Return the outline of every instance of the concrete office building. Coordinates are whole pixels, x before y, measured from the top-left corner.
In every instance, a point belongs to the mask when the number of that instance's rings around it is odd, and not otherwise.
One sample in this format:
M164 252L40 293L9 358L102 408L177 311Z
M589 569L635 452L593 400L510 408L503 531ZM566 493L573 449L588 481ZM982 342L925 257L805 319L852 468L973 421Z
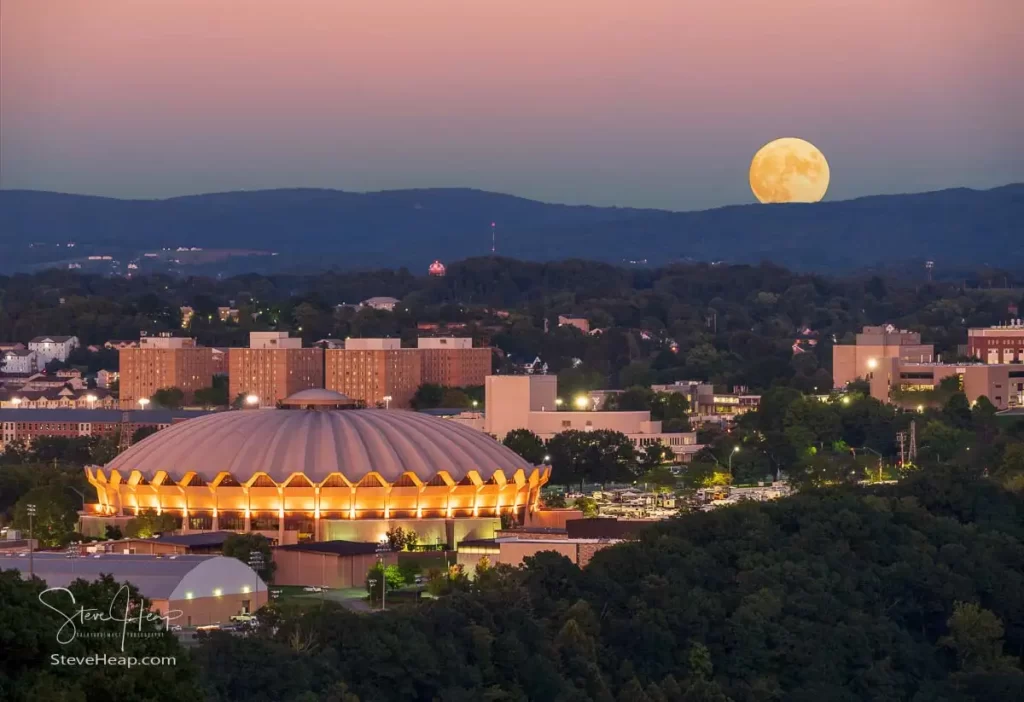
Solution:
M274 407L281 400L302 390L324 387L324 370L323 350L319 348L303 348L301 338L290 338L287 332L251 332L249 348L232 348L228 350L229 399L233 400L240 395L257 397L259 407Z
M968 355L973 357L986 364L1003 364L1024 363L1024 323L1020 320L1013 320L1010 324L985 328L973 328L968 330Z
M891 324L886 326L865 326L862 332L856 335L855 344L837 345L833 347L833 383L835 388L841 388L857 378L867 378L883 359L894 358L910 362L926 363L935 361L934 348L933 344L922 344L918 333L895 329Z
M197 346L194 339L161 334L160 336L142 336L138 348L121 348L119 352L120 366L119 395L121 407L126 409L137 408L139 399L148 399L159 389L175 387L184 391L186 402L191 402L196 390L211 386L214 372L212 348Z
M417 347L421 356L421 382L451 387L483 385L486 377L492 372L492 349L488 347L473 347L471 338L443 337L424 337L417 340Z
M662 433L662 422L651 419L649 411L558 411L557 377L552 375L521 375L497 376L493 375L486 378L485 387L484 431L495 436L500 440L510 431L521 428L529 430L546 440L563 431L572 430L588 431L605 429L625 433L638 448L660 442L668 446L678 459L686 461L702 447L696 444L696 433Z
M91 554L81 557L69 557L64 553L37 552L32 559L34 575L45 581L48 587L66 587L76 579L97 580L102 574L110 574L116 581L134 584L143 596L151 600L151 611L175 617L167 623L171 625L192 626L229 623L231 615L253 612L266 604L268 595L267 585L248 565L233 557L194 555L178 555L171 557L151 555ZM27 554L0 555L0 570L17 569L27 579L29 567ZM171 612L181 612L175 616Z
M914 392L933 390L946 378L956 377L960 387L970 402L974 402L981 396L986 396L998 410L1024 405L1024 365L1008 365L921 363L907 361L894 357L877 360L874 368L866 375L870 384L872 397L884 402L893 402L912 409L922 403L914 398Z
M422 382L421 357L417 349L402 349L400 339L348 339L344 349L325 349L325 388L341 393L370 407L407 408L416 390Z
M423 543L453 545L462 539L492 536L502 514L513 514L521 521L537 507L540 490L551 474L548 466L534 466L490 437L460 425L414 412L337 408L351 406L351 399L326 390L306 390L282 402L284 408L219 412L178 424L146 438L103 467L89 466L85 472L97 495L97 503L88 506L82 520L84 534L102 534L106 524L121 524L144 509L181 517L183 531L241 531L262 533L283 546L308 540L341 540L378 543L393 526L416 531Z

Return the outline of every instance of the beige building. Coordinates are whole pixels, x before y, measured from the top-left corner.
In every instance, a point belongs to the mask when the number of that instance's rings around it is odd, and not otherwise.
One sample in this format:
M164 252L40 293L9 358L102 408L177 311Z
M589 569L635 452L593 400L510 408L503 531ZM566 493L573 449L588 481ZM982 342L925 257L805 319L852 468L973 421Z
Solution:
M611 430L626 434L638 448L660 442L670 447L677 457L686 461L702 447L696 444L696 433L663 433L660 421L651 419L649 411L559 411L557 400L557 377L552 375L521 375L493 376L486 377L485 396L484 430L501 440L510 431L522 428L529 430L546 440L563 431L572 430L588 431L597 430Z
M1024 365L1006 365L922 363L906 361L891 356L879 361L868 375L872 397L884 402L891 402L912 408L922 403L914 399L913 393L937 388L943 380L949 377L957 377L961 389L972 404L981 396L987 397L997 409L1001 410L1024 405Z
M895 358L903 361L925 363L934 361L934 345L921 343L920 334L903 330L898 330L888 324L887 326L864 327L862 332L856 335L856 342L852 345L837 345L833 347L833 379L834 387L841 388L858 378L867 378L871 371L875 370L883 359Z
M417 347L421 357L421 382L451 387L483 385L486 377L492 372L492 349L488 347L473 347L471 338L442 337L418 338Z
M259 398L258 406L273 407L282 399L302 390L323 387L324 377L323 350L318 348L303 348L301 338L289 338L288 332L251 332L249 348L231 348L228 352L229 397L232 400L240 395L253 395Z
M370 407L407 408L416 390L422 382L421 357L417 349L403 349L399 339L348 339L345 349L326 349L325 354L325 388L345 395Z
M276 565L274 585L293 586L318 586L333 589L363 588L369 571L382 559L386 565L397 565L399 555L393 552L377 553L377 543L335 540L280 546L273 549L273 559Z
M590 323L586 318L580 317L565 316L559 315L558 320L558 326L572 326L584 333L590 333Z
M986 364L1001 364L1024 363L1024 324L1018 319L1009 324L996 326L988 328L974 328L968 330L968 355L973 357Z
M142 336L138 348L123 348L119 350L120 368L119 395L121 408L134 409L140 399L148 399L159 389L175 387L184 391L186 402L191 402L196 390L211 386L214 372L212 348L196 346L194 339L161 335L156 337Z

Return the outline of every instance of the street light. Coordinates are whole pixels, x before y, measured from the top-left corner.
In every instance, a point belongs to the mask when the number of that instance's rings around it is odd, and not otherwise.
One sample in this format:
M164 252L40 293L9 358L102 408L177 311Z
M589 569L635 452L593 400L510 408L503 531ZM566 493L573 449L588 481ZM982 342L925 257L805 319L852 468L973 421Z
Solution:
M545 464L549 463L551 459L550 455L546 454L543 458Z
M878 365L878 361L874 358L870 358L869 360L868 358L867 365L868 369L872 370L876 369Z
M389 545L386 541L382 541L378 545L376 549L380 566L381 592L381 611L385 611L386 585L386 579L385 574L386 566L384 560L384 554L390 551ZM371 586L375 585L371 578Z
M589 402L588 397L581 395L575 398L575 404L578 409L583 410L587 409Z
M148 404L150 404L150 400L147 398L139 398L138 403L143 410L145 409Z
M250 609L249 614L253 615L258 605L258 595L260 578L259 571L264 567L264 558L262 552L255 550L251 550L249 555L248 562L249 566L253 569L256 575L255 584L255 592Z
M732 464L733 456L740 451L740 446L734 446L733 450L730 452L729 457L728 464L730 475L732 475Z
M478 402L477 400L473 400L472 402L472 406L473 408L477 408L478 404Z
M29 519L29 561L30 579L34 574L33 551L34 551L33 532L33 520L36 513L36 504L27 504L27 512Z
M563 398L556 398L556 400L555 402L557 407L560 407L563 403L564 401L561 399Z
M94 404L97 400L96 396L92 394L88 394L85 399L86 399L90 406L90 410L94 408Z
M850 399L848 396L844 396L841 401L843 405L849 405L850 403Z
M22 400L20 397L14 397L10 400L13 405L17 408L17 406L21 404Z
M260 400L257 394L248 394L245 399L246 404L250 406L250 407L258 405Z
M393 399L391 395L386 395L382 398L385 403L385 409L389 409L389 405L392 400Z

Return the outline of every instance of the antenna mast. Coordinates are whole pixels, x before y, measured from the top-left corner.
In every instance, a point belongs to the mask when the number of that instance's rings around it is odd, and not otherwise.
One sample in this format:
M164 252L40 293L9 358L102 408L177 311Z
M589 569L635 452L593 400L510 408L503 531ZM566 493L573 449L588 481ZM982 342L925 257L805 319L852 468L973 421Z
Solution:
M496 252L496 235L495 231L496 223L492 221L491 226L492 242L491 249L491 253L493 256Z

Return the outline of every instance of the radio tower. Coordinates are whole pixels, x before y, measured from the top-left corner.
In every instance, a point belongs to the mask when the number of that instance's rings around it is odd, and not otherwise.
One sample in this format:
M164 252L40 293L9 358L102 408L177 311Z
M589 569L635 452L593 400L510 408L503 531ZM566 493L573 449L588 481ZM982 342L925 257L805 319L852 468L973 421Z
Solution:
M495 222L491 222L491 228L492 240L491 251L492 257L496 252L496 236L495 229L496 225Z
M900 464L901 468L906 465L906 460L905 441L907 436L905 432L900 431L896 433L896 438L899 444L900 450Z
M909 459L911 463L916 465L917 457L916 424L916 421L912 421L910 427Z

